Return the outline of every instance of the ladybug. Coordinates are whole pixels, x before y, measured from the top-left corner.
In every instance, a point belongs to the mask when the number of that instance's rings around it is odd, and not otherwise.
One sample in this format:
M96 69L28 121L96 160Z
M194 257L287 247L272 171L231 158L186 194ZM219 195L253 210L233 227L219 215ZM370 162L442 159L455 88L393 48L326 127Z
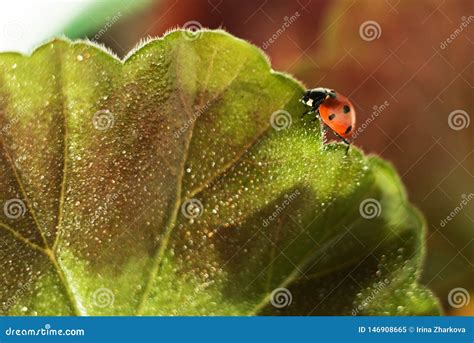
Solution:
M351 143L349 139L355 127L356 118L354 106L353 105L348 98L328 88L319 87L306 91L300 101L310 108L302 114L302 118L305 114L315 113L316 115L315 121L319 116L324 123L333 131L335 135L343 141L347 146L347 151Z

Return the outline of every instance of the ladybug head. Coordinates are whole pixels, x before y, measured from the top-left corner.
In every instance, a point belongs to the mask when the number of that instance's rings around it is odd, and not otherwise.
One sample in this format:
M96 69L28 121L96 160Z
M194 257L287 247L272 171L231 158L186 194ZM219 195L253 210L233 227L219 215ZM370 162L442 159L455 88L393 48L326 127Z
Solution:
M311 97L311 90L309 90L305 92L303 96L300 100L302 103L308 106L312 106L313 100Z
M302 103L308 106L313 107L319 106L323 101L329 97L334 98L336 98L336 92L333 90L327 88L319 87L317 88L311 89L306 91L303 96L300 100Z

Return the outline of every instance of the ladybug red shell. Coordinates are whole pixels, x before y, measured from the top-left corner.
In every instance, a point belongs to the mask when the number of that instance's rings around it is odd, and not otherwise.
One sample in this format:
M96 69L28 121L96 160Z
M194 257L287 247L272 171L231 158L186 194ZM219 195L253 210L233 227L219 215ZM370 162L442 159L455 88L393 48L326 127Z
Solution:
M325 99L319 107L319 114L324 123L340 136L344 138L350 137L355 126L356 119L354 107L347 97L340 94L336 93L336 97Z
M327 126L332 129L337 136L343 140L347 144L351 143L347 140L351 135L355 127L356 119L356 115L354 107L350 100L341 94L327 88L319 87L306 91L300 101L310 108L302 115L313 112L316 113Z

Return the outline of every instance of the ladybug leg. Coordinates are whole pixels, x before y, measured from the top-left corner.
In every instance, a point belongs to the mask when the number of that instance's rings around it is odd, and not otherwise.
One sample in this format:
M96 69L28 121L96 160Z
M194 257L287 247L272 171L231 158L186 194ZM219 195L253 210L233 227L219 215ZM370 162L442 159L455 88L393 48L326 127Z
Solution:
M335 135L346 144L348 145L352 144L350 142L338 134L339 133L334 132Z
M309 109L302 113L301 117L302 119L305 115L309 114L315 110L313 108L309 108Z
M325 144L327 143L328 131L328 127L324 124L322 122L321 126L322 130L322 135L323 143Z
M317 121L319 119L320 115L319 110L316 110L315 112L314 110L315 116L311 121L312 122Z
M316 118L312 120L315 121L318 116L319 118L319 107L322 103L324 100L324 98L313 103L311 107L306 111L302 114L301 118L302 118L307 114L311 113L315 113L316 114Z
M347 145L346 150L346 155L347 155L351 144L352 143L338 134L334 132L335 135L340 139Z

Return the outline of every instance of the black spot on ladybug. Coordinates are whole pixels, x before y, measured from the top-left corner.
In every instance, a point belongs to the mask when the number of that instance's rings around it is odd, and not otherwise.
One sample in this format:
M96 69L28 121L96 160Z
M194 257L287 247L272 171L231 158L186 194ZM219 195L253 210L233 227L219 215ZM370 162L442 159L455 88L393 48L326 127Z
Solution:
M334 114L330 114L328 118L329 120L333 120L334 119L336 115L333 113Z
M345 134L347 134L352 130L352 126L350 126L346 129Z
M343 112L345 113L349 113L350 111L350 107L346 105L343 107Z

